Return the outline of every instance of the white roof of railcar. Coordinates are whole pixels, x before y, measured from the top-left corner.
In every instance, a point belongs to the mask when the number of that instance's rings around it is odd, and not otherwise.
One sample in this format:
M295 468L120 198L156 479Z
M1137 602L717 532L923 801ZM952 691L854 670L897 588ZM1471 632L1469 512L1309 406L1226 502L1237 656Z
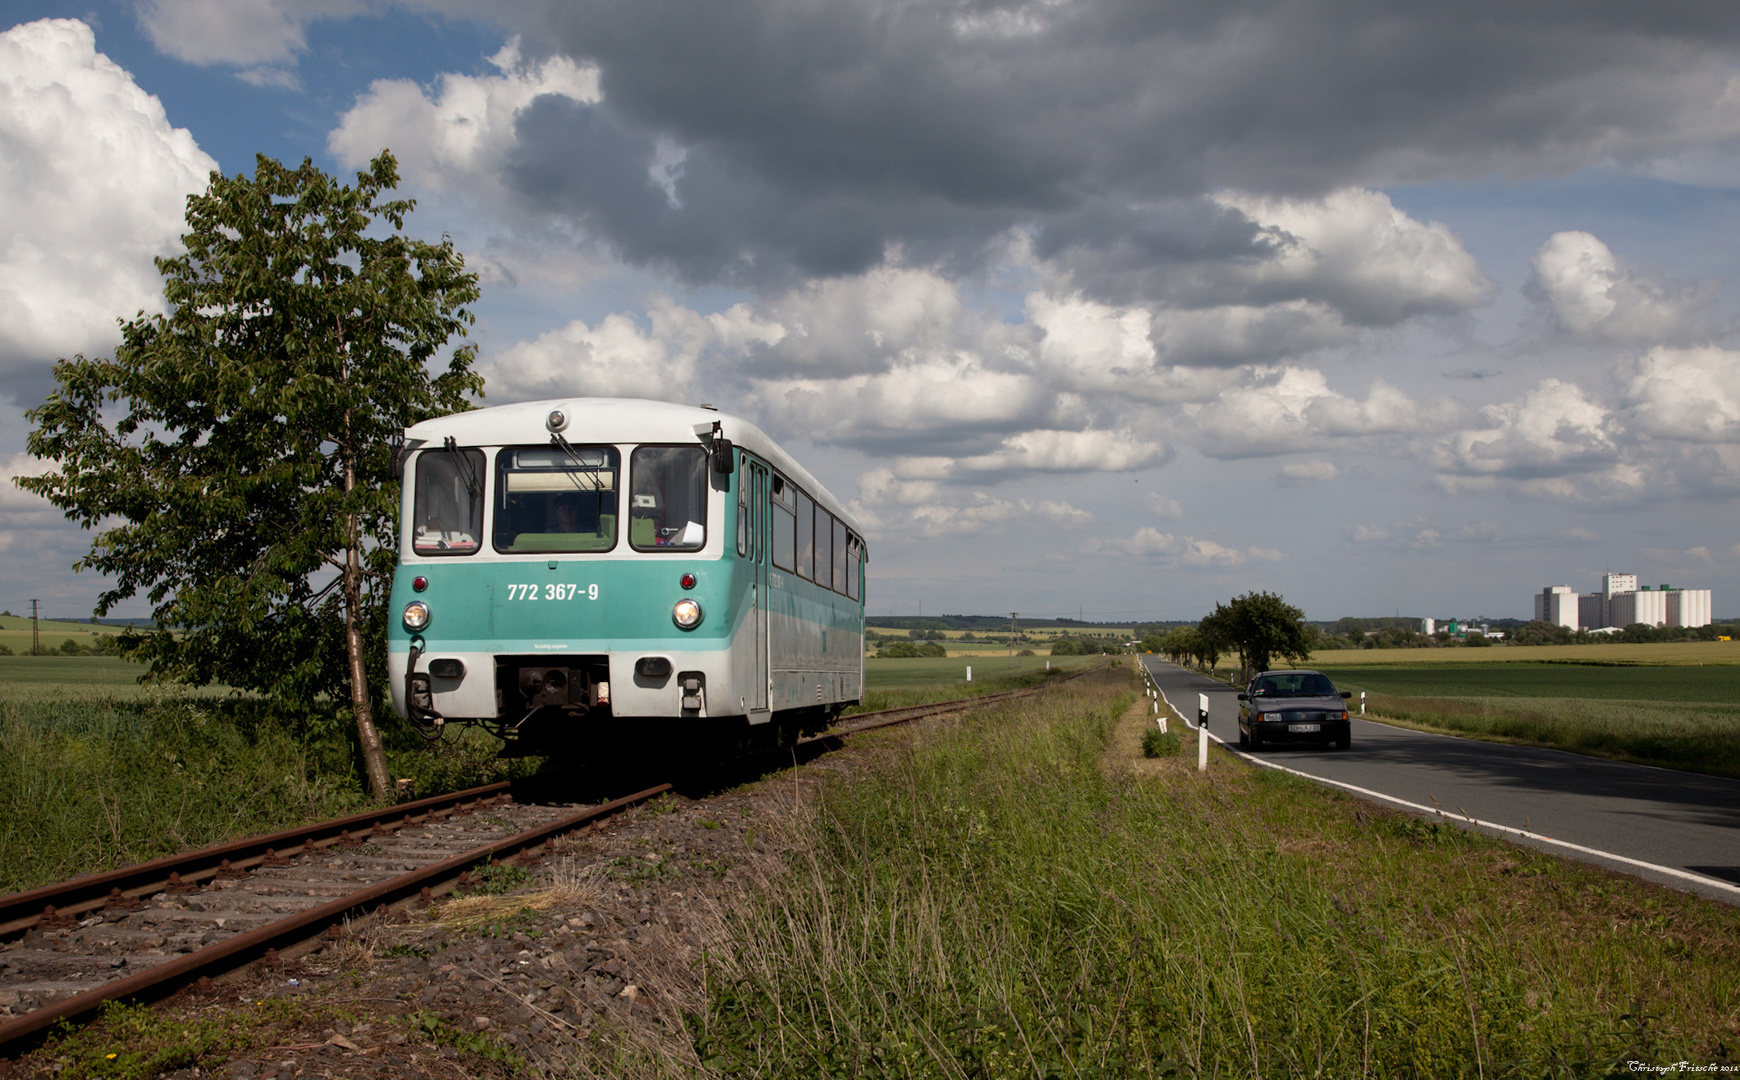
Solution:
M724 438L768 461L862 537L863 533L854 516L801 465L754 424L722 411L642 399L620 398L566 398L492 406L423 421L405 430L411 447L440 443L451 435L462 446L493 446L543 444L551 440L544 421L552 410L561 409L569 418L562 435L573 443L699 443L694 425L720 422Z

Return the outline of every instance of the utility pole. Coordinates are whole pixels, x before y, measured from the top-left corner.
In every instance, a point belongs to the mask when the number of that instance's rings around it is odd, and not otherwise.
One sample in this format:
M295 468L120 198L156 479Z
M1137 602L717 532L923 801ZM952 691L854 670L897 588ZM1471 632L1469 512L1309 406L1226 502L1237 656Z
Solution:
M32 606L32 655L41 655L38 619L38 610L39 600L34 598L29 601Z
M1015 638L1017 631L1017 613L1011 612L1011 635L1009 643L1009 656L1012 658L1015 653Z

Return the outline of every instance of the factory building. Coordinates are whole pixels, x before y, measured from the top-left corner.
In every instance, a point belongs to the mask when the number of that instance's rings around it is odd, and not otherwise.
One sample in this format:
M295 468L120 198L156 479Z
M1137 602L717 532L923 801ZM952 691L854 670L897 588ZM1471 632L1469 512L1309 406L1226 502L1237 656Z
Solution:
M1654 627L1700 627L1712 623L1712 595L1710 590L1676 589L1667 583L1655 588L1639 584L1636 574L1609 574L1602 576L1600 591L1578 595L1571 586L1549 586L1533 597L1535 619L1571 629L1593 630L1624 627L1636 623Z

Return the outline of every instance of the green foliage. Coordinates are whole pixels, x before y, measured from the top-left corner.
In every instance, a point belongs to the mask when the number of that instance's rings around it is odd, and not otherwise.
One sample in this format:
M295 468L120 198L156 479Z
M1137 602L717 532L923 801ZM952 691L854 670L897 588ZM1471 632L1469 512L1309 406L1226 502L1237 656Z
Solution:
M1277 657L1300 663L1307 661L1317 636L1315 631L1305 623L1303 611L1286 603L1279 595L1266 592L1252 592L1235 598L1224 606L1217 602L1215 611L1203 619L1198 628L1199 637L1238 651L1243 669L1256 673L1271 668L1273 659Z
M1144 756L1150 758L1176 756L1182 753L1182 745L1178 732L1169 730L1163 732L1157 727L1145 731L1141 743Z
M914 658L920 655L917 645L909 641L892 641L882 645L876 655L880 658Z
M466 395L482 390L469 345L437 358L452 337L466 334L478 284L448 240L427 244L402 232L412 201L382 199L398 181L394 159L384 152L348 187L306 161L294 171L261 155L253 178L212 175L207 193L189 198L184 255L158 259L168 312L126 320L114 359L65 359L55 365L56 391L33 411L29 450L59 468L17 481L99 534L77 567L114 578L97 605L99 615L142 591L153 601L154 630L129 630L120 642L125 654L150 663L150 677L203 685L219 682L293 702L351 698L345 617L353 617L373 680L383 679L384 604L396 549L397 484L390 478L395 439L407 424L466 408Z

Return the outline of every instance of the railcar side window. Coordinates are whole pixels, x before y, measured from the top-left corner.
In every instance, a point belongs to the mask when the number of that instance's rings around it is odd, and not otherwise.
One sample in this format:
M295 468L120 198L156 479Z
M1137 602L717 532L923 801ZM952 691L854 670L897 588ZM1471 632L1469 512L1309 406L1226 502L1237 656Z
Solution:
M747 557L749 548L749 535L748 494L750 474L746 459L745 458L738 474L737 527L737 552L740 557Z
M832 588L837 592L846 593L848 531L843 523L835 520L833 526L832 569Z
M544 446L507 448L497 455L497 502L493 532L494 549L504 553L585 552L606 551L615 547L619 489L620 453L614 446L573 446L571 450Z
M849 536L847 548L847 565L846 594L850 599L857 600L860 596L860 581L863 550L861 540L855 536Z
M635 449L631 458L630 543L635 549L646 551L694 551L704 546L707 515L707 451L697 446L645 446Z
M479 549L483 523L485 461L481 451L468 449L455 451L426 450L418 456L415 475L412 544L415 554L423 556L469 555Z
M815 561L815 508L813 500L799 489L796 493L797 501L797 518L796 522L797 536L796 571L801 577L813 580Z
M775 567L789 571L795 571L795 489L781 477L776 475L772 478L770 496L772 511L772 557Z
M815 535L816 550L815 557L815 581L824 588L831 588L832 538L833 519L830 513L818 506L816 510Z

